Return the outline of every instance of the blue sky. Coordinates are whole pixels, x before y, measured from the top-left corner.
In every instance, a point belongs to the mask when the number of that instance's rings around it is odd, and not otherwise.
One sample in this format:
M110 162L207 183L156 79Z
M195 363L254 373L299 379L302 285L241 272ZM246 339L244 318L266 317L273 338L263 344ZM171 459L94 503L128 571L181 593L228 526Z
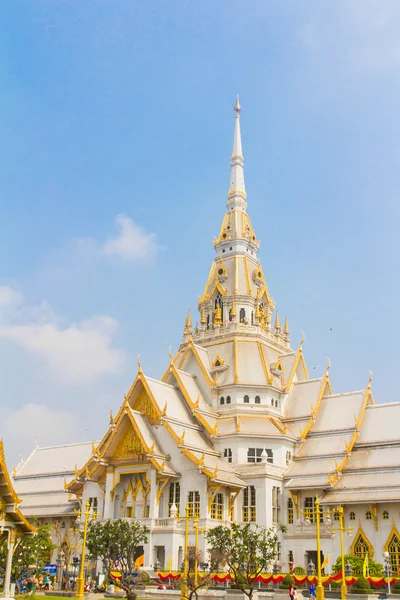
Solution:
M168 347L177 348L188 306L195 315L197 296L201 294L214 253L212 244L225 210L233 129L233 102L238 92L242 103L242 129L249 214L262 245L260 255L270 290L282 317L288 314L294 347L306 332L305 355L312 376L322 374L329 355L334 392L364 388L371 369L376 402L397 401L399 314L399 176L400 4L395 0L312 1L231 1L137 0L3 0L0 24L1 114L0 158L1 202L0 243L0 349L1 431L11 466L21 450L26 457L37 437L40 445L99 438L107 427L109 409L116 411L136 373L138 353L145 373L159 377L168 363Z

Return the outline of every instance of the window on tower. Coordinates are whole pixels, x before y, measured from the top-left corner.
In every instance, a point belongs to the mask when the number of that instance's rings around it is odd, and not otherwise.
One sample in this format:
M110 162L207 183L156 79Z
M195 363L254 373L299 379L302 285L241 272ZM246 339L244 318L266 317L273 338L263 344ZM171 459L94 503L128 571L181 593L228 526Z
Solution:
M171 483L169 487L168 513L168 516L171 516L171 509L173 505L175 505L177 509L177 514L179 514L180 502L180 486L179 482L175 482L177 483Z
M261 402L260 396L255 396L255 404L260 404Z
M245 395L243 401L244 399L244 403L249 403L250 399L249 401L249 396L247 395Z
M256 491L254 486L249 486L244 489L243 508L243 522L256 522Z
M289 498L287 502L287 520L288 524L293 524L294 520L294 507L292 498Z
M227 461L228 463L232 463L232 449L230 448L225 448L224 451L224 457Z
M200 495L199 491L190 491L188 494L187 512L187 516L190 517L200 517Z
M226 404L230 404L231 402L231 398L232 397L228 396L226 398Z
M222 406L225 402L225 399L226 398L222 397L220 399L220 403Z
M272 491L272 521L275 523L279 523L280 519L280 499L281 491L279 487L275 486L273 486Z
M242 308L240 310L240 317L239 319L241 323L244 323L246 316L245 310L246 309Z
M210 515L212 519L222 520L223 518L223 509L224 505L223 500L223 494L221 493L217 493L211 505Z

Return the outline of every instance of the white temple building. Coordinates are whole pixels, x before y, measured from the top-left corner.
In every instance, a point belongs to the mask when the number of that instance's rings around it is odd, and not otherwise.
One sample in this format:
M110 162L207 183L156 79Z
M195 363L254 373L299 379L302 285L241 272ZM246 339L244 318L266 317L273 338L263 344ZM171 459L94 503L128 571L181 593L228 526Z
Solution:
M45 521L69 522L78 504L90 499L102 518L134 518L142 520L150 530L149 542L144 548L145 566L179 569L183 559L184 525L170 515L174 503L182 515L186 506L206 529L229 521L252 522L268 527L281 523L287 526L287 532L282 534L276 556L284 572L291 562L304 568L311 558L316 563L315 523L307 524L303 512L314 507L316 496L333 509L339 503L345 507L345 526L354 527L353 537L346 540L346 549L364 558L365 553L383 563L383 553L388 550L395 573L400 566L400 403L374 405L370 379L360 391L334 395L329 376L329 364L320 378L310 380L303 352L303 340L297 350L290 347L288 320L282 326L259 259L260 244L248 215L240 125L240 100L235 101L235 125L227 208L214 244L215 256L198 306L200 326L193 327L188 313L180 346L160 381L146 376L139 363L137 375L115 418L111 414L109 427L99 443L35 449L30 457L15 468L14 486L22 501L21 509L26 516L34 515ZM322 552L334 562L340 553L338 536L333 540L327 524L322 522ZM194 544L193 522L189 541ZM200 543L206 553L204 537Z

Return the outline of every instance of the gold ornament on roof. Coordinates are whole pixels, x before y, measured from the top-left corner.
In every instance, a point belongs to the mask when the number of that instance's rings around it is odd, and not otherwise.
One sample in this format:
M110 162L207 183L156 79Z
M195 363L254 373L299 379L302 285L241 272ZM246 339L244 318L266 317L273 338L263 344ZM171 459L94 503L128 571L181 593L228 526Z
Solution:
M220 304L220 300L219 302L218 300L216 308L214 312L214 324L216 325L220 325L222 321L222 312Z
M187 315L185 323L184 332L185 334L189 334L191 331L192 324L191 319L190 309L189 308Z
M266 306L265 317L265 323L266 325L270 325L271 321L271 314L270 310L269 305Z
M286 317L285 316L284 331L285 336L288 336L290 333L288 322L288 318Z
M109 423L112 425L114 422L112 410L110 409L109 419Z
M278 311L276 311L275 320L274 328L276 332L280 332L281 330L281 324L280 324Z
M232 304L231 315L232 317L236 317L237 316L236 307L235 301L233 299Z
M206 323L206 321L207 321L204 307L202 307L201 311L200 322L203 327Z

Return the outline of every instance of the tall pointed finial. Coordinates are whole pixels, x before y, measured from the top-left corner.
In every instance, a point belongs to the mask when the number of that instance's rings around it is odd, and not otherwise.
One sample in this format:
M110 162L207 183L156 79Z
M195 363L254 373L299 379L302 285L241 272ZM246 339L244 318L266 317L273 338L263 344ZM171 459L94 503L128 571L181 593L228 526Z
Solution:
M284 333L286 337L288 337L290 333L288 322L288 318L286 316L285 318L284 329Z
M234 300L232 302L231 314L232 318L237 316L236 308L236 304Z
M275 321L274 328L276 332L280 332L281 330L281 324L280 324L278 311L276 311Z
M246 200L246 195L244 177L244 164L242 147L240 123L240 116L241 108L238 96L234 106L235 120L234 139L231 159L230 163L231 169L230 185L228 195L228 208L234 208L245 209L247 205Z
M112 414L112 409L110 409L109 419L109 423L112 425L114 423L113 412Z
M140 354L138 354L137 360L138 368L138 372L141 373L142 373L142 371L140 359Z
M202 307L201 311L200 322L202 326L205 326L206 322L207 322L206 315L204 307Z
M239 96L237 95L235 104L234 109L235 113L238 115L240 114L241 108L239 98Z
M191 331L192 324L191 322L191 318L190 309L188 309L188 311L185 323L184 332L185 334L189 334Z

